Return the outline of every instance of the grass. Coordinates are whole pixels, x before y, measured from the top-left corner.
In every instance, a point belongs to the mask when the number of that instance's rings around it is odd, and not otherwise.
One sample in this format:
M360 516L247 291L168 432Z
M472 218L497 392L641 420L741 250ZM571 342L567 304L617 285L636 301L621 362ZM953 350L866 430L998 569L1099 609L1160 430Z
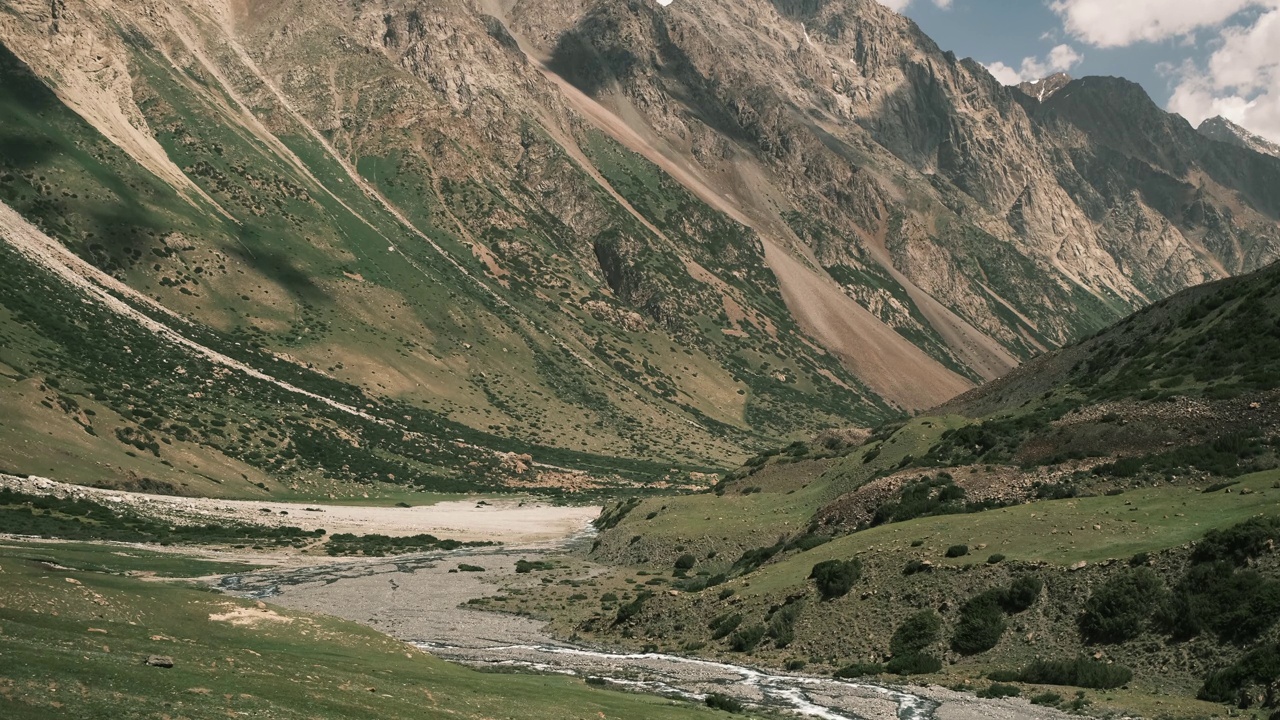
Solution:
M944 550L957 542L987 545L986 552L997 551L1014 561L1040 561L1061 566L1133 557L1136 553L1158 551L1198 540L1209 529L1227 527L1260 513L1275 512L1280 492L1272 487L1280 478L1280 471L1269 471L1243 477L1238 487L1254 492L1203 494L1198 488L1170 486L1138 489L1119 495L1045 501L964 515L930 517L878 527L845 536L777 564L766 566L752 574L749 593L761 594L803 583L815 562L870 553L926 557L936 565L960 566L975 562L973 558L945 558ZM922 548L910 548L910 542L919 538L928 538Z
M52 563L77 571L111 574L146 573L161 577L187 578L247 572L262 567L248 563L199 559L182 554L151 551L128 546L79 543L6 542L0 545L0 559L19 560L44 563Z
M252 605L198 589L76 570L60 571L5 553L0 559L7 589L0 610L1 695L6 718L151 717L223 718L230 714L284 718L416 718L429 717L562 719L567 718L671 719L725 717L720 713L686 702L591 688L579 680L555 676L487 674L448 664L364 627L331 618L273 609L283 619L238 626L209 617ZM148 668L142 661L152 653L173 657L173 669ZM55 559L75 562L56 547L47 550Z

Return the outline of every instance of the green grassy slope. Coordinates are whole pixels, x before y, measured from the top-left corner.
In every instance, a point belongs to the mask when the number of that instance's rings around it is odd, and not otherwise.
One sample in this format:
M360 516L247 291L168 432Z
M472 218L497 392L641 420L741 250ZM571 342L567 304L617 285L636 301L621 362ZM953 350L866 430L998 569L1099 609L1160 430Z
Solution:
M452 665L354 623L269 608L265 610L198 589L81 570L59 569L28 559L34 550L21 545L0 547L0 565L7 589L0 601L0 710L6 718L153 717L221 718L233 713L276 718L610 718L708 718L728 716L690 703L590 688L580 680L550 676L485 674ZM73 567L102 564L118 569L121 564L110 549L39 547L39 555ZM166 670L143 664L149 655L171 656L175 666ZM240 625L216 617L236 612L251 619Z

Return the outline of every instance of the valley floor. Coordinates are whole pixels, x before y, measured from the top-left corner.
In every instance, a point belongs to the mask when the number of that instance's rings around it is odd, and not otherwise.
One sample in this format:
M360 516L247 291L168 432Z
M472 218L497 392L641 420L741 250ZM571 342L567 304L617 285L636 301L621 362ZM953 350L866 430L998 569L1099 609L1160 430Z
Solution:
M385 557L334 558L304 554L295 548L260 551L226 548L148 548L124 544L50 543L11 539L0 544L0 569L8 569L8 588L0 602L6 634L0 635L0 655L17 659L49 628L40 607L61 605L56 579L112 605L108 592L94 589L100 580L135 597L116 601L144 607L162 597L170 604L163 616L131 620L146 629L140 643L175 653L161 638L183 637L167 613L208 615L208 625L261 635L343 618L443 658L485 669L608 679L607 687L661 694L698 715L709 712L698 705L707 692L725 693L770 711L788 709L835 720L846 718L1049 718L1061 714L1020 700L983 700L941 688L888 688L792 674L772 674L754 668L649 654L611 654L573 645L551 635L545 623L525 616L483 611L484 598L498 593L533 594L543 585L589 583L607 569L581 561L571 552L592 534L589 523L597 508L550 508L534 503L445 502L413 509L201 501L57 486L48 480L7 478L5 483L25 491L94 493L98 501L128 503L133 510L205 516L248 521L256 510L270 508L275 522L284 506L289 520L319 516L332 528L356 529L332 522L335 518L383 533L429 532L505 542L502 546ZM46 668L34 668L31 678L0 678L0 703L29 710L37 684L57 688L64 675L91 678L102 672L119 672L120 657L106 651L68 655ZM242 599L237 602L159 582L150 568L169 568L160 575L201 578L198 582ZM336 633L287 640L290 653L346 651L328 647ZM77 624L112 625L90 607L88 617L74 620L70 607L53 614ZM210 655L244 651L240 648L221 647L215 631L206 640ZM534 571L516 572L520 559L531 563ZM396 670L383 669L384 683L396 680ZM527 717L511 709L494 717ZM632 711L607 717L650 717ZM92 639L61 639L67 646ZM84 629L69 628L62 631L83 636ZM575 685L593 695L608 693Z

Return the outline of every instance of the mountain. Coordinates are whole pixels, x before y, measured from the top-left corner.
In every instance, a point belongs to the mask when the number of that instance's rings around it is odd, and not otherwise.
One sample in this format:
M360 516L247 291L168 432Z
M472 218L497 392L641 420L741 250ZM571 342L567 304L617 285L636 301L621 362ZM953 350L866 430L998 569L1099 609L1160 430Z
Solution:
M1274 157L1280 157L1280 145L1271 142L1261 136L1257 135L1221 116L1217 116L1205 120L1197 127L1197 131L1206 137L1216 141L1228 143L1239 147Z
M4 150L0 186L6 241L25 260L5 263L12 283L48 288L67 284L131 328L104 334L73 296L37 307L12 294L0 320L15 342L5 356L4 406L22 409L22 422L1 427L10 469L98 478L109 463L108 481L216 490L308 478L420 479L424 486L577 485L580 474L684 484L778 442L834 427L866 427L935 405L1187 286L1255 269L1280 256L1280 161L1209 140L1155 106L1136 85L1102 77L1073 80L1042 102L1000 85L978 64L942 51L912 23L871 0L713 0L704 3L490 0L443 5L408 2L20 0L2 7ZM199 425L159 420L197 399L227 419L251 411L262 421L241 437L202 417ZM138 327L180 353L157 367L130 368ZM313 419L316 407L371 425L346 441L355 457L328 457L344 421ZM145 372L162 372L168 391L136 398ZM240 381L274 386L267 399L230 394ZM73 463L48 447L48 433L72 450ZM204 462L168 458L173 443ZM111 360L86 357L84 347L112 349Z
M1041 79L1022 82L1016 86L1018 90L1035 99L1039 102L1043 102L1071 82L1073 78L1068 74L1061 71Z

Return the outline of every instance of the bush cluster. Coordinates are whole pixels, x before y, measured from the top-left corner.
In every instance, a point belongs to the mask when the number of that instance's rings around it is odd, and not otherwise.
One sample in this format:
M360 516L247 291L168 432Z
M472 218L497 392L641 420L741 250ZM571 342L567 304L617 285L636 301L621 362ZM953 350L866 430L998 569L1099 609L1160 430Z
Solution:
M758 623L739 628L729 638L729 646L733 651L746 653L754 650L764 638L768 629L762 624Z
M1121 687L1132 679L1132 670L1122 665L1110 664L1089 658L1081 657L1073 660L1043 660L1034 662L1024 668L1018 673L1017 680L1027 683L1070 686L1094 689L1109 689Z
M1079 619L1079 626L1084 640L1093 643L1120 643L1136 637L1146 630L1154 609L1162 603L1167 592L1160 577L1149 568L1140 567L1128 570L1109 580L1090 595Z
M972 597L961 607L958 620L952 637L951 647L956 651L968 655L984 652L997 645L1006 627L1005 614L1016 614L1029 608L1038 598L1043 586L1042 579L1033 575L1024 575L1017 578L1007 587L991 589Z
M902 675L925 674L937 672L941 669L941 660L927 653L927 649L938 641L941 635L942 620L934 611L926 610L909 617L895 631L890 640L890 650L893 656L886 666L887 671Z
M786 648L794 639L795 633L794 626L804 608L804 599L796 599L773 611L767 619L768 623L768 636L774 640L777 648Z
M495 543L487 541L476 541L466 542L450 539L441 539L429 534L421 534L412 536L392 537L379 534L357 535L345 533L331 535L325 550L329 556L342 556L361 555L378 557L441 550L447 551L465 547L493 546Z
M956 651L966 656L984 652L996 646L1006 628L1005 616L997 597L997 592L987 591L972 598L961 606L959 619L953 632L951 647Z
M745 708L744 704L740 701L732 697L718 693L710 693L705 700L705 704L710 708L723 711L732 714L739 714L743 712Z
M712 632L712 639L718 640L727 636L739 627L743 619L743 615L736 613L726 613L712 620L708 627Z
M850 591L862 574L862 565L858 559L848 560L829 560L817 563L813 566L809 578L813 579L824 600L830 600L842 597Z
M648 600L653 597L653 593L649 591L642 591L630 602L619 607L615 619L615 625L623 624L639 614Z
M1215 702L1234 702L1238 700L1242 691L1250 685L1270 686L1280 679L1280 649L1273 645L1267 645L1249 652L1232 665L1214 672L1208 676L1198 694L1199 699Z

